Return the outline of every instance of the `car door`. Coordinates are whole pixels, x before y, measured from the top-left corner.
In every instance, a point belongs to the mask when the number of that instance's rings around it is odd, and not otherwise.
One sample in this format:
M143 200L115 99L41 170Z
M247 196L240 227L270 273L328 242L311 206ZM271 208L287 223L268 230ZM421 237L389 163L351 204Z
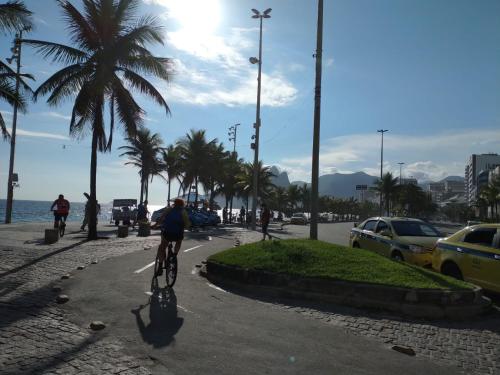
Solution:
M375 237L374 250L381 255L388 257L390 257L391 243L391 238L387 236L382 236L380 232L387 231L392 232L390 227L384 220L379 220L376 227L375 233Z
M359 239L360 247L366 249L370 250L374 250L375 242L376 244L375 235L375 231L377 223L377 220L368 220L363 226L363 230L361 234Z
M496 262L493 246L494 239L497 232L497 228L489 228L477 228L465 234L461 246L456 247L461 256L460 264L464 278L470 281L478 284L487 288L486 284L491 284L493 281L493 275L490 281L490 275L494 273L493 269Z

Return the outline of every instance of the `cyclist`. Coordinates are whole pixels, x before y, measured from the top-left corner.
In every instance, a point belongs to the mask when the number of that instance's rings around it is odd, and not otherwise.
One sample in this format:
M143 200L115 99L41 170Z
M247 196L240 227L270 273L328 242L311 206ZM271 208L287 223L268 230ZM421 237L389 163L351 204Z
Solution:
M52 211L54 211L54 228L58 228L59 226L59 221L65 222L69 213L70 208L70 204L68 200L64 199L64 195L60 194L57 200L54 201L50 209ZM55 206L55 211L54 209Z
M162 215L152 227L153 228L161 227L162 235L160 244L158 248L158 256L160 264L166 259L166 249L169 242L175 242L174 250L174 254L177 255L181 247L184 234L184 229L188 229L191 225L186 211L184 207L184 201L179 198L174 200L174 207L167 207ZM160 268L157 277L163 273L162 268Z

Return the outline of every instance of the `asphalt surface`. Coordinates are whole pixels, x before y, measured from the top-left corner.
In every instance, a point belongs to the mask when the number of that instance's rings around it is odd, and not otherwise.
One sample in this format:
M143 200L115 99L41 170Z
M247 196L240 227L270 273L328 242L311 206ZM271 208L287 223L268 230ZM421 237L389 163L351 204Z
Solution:
M219 231L184 240L179 260L179 272L177 282L173 290L152 288L155 294L151 295L152 267L144 268L154 260L156 249L144 250L103 261L78 273L64 284L64 292L70 296L70 303L63 305L71 319L82 327L95 320L103 321L107 326L99 335L115 337L126 343L127 352L141 360L157 374L190 374L203 372L209 374L272 374L277 373L310 374L457 374L456 367L439 366L427 359L399 354L380 342L350 334L344 329L311 319L281 307L220 289L198 275L197 266L211 254L234 245L234 232ZM320 239L343 244L347 243L347 230L352 224L320 225ZM293 232L298 237L306 237L309 228L294 226L273 232L282 238ZM165 279L159 278L161 288Z

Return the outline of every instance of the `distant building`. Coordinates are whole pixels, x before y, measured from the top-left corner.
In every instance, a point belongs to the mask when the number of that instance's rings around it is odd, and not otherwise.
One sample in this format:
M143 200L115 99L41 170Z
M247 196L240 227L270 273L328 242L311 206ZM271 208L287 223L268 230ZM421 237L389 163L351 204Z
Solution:
M418 185L418 182L416 178L410 177L408 178L402 178L402 184L409 184Z
M447 193L460 194L464 194L465 192L465 182L463 181L449 180L445 180L444 183L444 188Z
M428 188L431 195L432 201L438 204L440 204L446 191L444 182L431 182L433 183L429 183Z
M466 200L469 206L472 206L475 202L478 196L479 191L478 186L478 178L480 173L484 171L489 171L494 169L498 166L500 166L500 155L492 153L490 154L474 154L470 156L465 169L465 190ZM485 173L482 173L480 183L484 184ZM488 180L489 176L485 178Z

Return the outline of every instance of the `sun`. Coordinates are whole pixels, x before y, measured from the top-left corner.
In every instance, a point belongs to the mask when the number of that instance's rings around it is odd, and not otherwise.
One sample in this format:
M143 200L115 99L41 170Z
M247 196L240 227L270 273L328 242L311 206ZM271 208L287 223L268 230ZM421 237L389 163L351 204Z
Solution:
M193 36L211 35L216 31L221 19L221 8L219 0L172 0L168 2L169 8L169 16L176 19L180 23L182 31Z

